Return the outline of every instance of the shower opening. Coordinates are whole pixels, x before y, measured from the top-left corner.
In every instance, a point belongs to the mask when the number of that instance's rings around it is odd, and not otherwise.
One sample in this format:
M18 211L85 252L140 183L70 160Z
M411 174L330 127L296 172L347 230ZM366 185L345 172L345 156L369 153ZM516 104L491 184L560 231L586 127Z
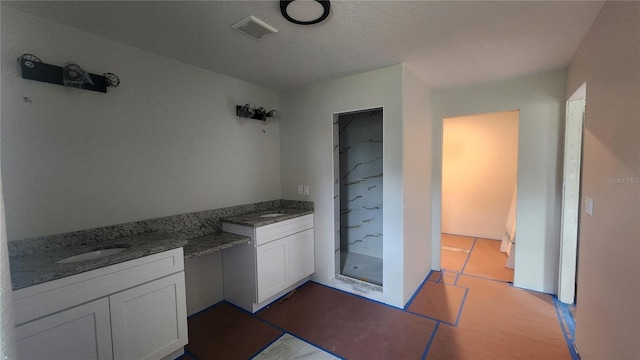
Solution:
M334 207L336 227L336 270L337 274L369 283L382 286L383 281L383 108L376 108L362 111L339 114L334 117Z

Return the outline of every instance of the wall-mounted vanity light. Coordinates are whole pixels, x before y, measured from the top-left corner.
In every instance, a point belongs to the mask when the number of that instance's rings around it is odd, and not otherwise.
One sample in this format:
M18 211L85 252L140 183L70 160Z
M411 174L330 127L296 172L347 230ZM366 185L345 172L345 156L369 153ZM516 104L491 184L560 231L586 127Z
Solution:
M269 111L262 107L257 108L251 104L246 104L242 106L238 105L236 107L236 116L241 117L265 121L269 118L276 117L278 116L278 111L274 109Z
M300 25L311 25L319 23L326 19L330 12L330 2L327 0L280 0L280 7L282 16L290 22Z

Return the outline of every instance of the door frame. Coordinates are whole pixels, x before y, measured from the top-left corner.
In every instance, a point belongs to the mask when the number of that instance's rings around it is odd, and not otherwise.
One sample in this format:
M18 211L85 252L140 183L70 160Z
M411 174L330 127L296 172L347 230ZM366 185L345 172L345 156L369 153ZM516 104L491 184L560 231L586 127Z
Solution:
M580 197L583 139L584 129L584 119L586 107L586 83L583 83L566 102L565 131L563 173L563 184L560 250L558 282L558 298L562 303L574 304L576 287L580 213Z

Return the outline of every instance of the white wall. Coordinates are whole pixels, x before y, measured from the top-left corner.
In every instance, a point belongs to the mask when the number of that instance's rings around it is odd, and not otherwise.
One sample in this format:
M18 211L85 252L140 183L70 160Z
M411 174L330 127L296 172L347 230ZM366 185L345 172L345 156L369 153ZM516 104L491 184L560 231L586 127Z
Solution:
M315 201L314 225L315 229L315 259L316 269L313 280L332 287L335 274L335 240L333 191L334 187L333 164L333 114L383 107L384 156L383 207L383 277L385 302L402 306L402 263L403 259L402 232L403 221L401 201L402 181L401 177L402 157L402 64L297 89L282 93L280 98L281 116L280 126L281 148L281 171L282 197L290 199ZM297 195L297 184L310 184L311 196Z
M518 145L518 111L512 111L444 119L443 130L442 210L442 232L445 233L500 240L504 232L516 182Z
M187 315L190 316L219 302L224 299L222 252L216 252L214 253L196 257L185 260L185 285L187 305Z
M279 121L266 124L253 120L240 120L235 117L235 105L249 102L269 108L278 108L278 94L274 91L155 55L83 32L48 22L3 6L2 17L2 171L9 239L14 240L241 204L280 198ZM94 73L113 72L120 76L121 85L105 94L22 79L16 58L24 53L36 54L44 62L60 66L69 61L76 62L86 70Z
M415 74L408 66L404 66L403 77L403 173L404 231L404 304L406 304L428 274L432 267L431 260L432 256L431 249L431 188L430 184L432 175L431 150L432 134L431 97L430 90Z
M433 94L433 122L434 126L433 171L433 264L434 268L440 268L439 238L441 229L442 124L444 118L503 111L520 110L518 160L517 244L515 258L514 286L555 294L558 273L562 162L561 133L565 99L565 70L558 70L525 77L464 87L436 90Z
M423 277L429 265L428 253L422 254L423 263L411 268L420 254L411 259L405 259L406 252L428 247L428 230L423 238L416 236L416 219L406 212L426 212L420 218L424 230L425 219L429 219L428 210L408 201L402 186L413 185L403 174L403 166L413 166L418 156L405 157L405 150L421 149L417 139L404 143L407 130L415 129L421 142L425 140L421 135L428 135L428 125L418 125L413 123L417 117L411 117L411 121L403 122L403 110L418 108L416 99L403 103L404 64L385 68L297 89L281 94L281 173L283 197L294 199L309 199L296 194L297 184L311 184L311 200L315 202L315 239L316 271L312 279L330 286L334 286L336 249L334 235L337 230L334 225L333 126L334 114L383 107L384 156L383 211L383 295L378 300L401 308L406 301L406 281L411 284L415 283L414 277ZM428 163L417 167L413 171L417 181L430 179L425 173ZM412 75L407 75L412 82L408 94L419 93L417 89L423 89ZM428 185L416 194L417 199L428 199Z
M567 98L586 81L586 109L581 196L594 198L593 217L582 212L580 218L576 324L576 343L582 359L640 359L640 314L638 308L640 293L640 227L638 223L640 216L640 77L640 2L606 2L569 66L567 81Z

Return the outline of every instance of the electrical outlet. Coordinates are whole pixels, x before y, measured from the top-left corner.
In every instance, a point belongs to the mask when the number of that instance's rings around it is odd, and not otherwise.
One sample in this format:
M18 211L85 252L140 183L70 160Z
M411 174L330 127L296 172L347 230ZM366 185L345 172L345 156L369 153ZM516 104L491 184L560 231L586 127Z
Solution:
M588 215L593 216L594 204L593 198L587 197L586 196L585 205L585 211Z
M310 189L309 185L304 185L304 195L310 195Z
M300 195L304 194L303 193L303 185L298 185L297 188L297 193Z

